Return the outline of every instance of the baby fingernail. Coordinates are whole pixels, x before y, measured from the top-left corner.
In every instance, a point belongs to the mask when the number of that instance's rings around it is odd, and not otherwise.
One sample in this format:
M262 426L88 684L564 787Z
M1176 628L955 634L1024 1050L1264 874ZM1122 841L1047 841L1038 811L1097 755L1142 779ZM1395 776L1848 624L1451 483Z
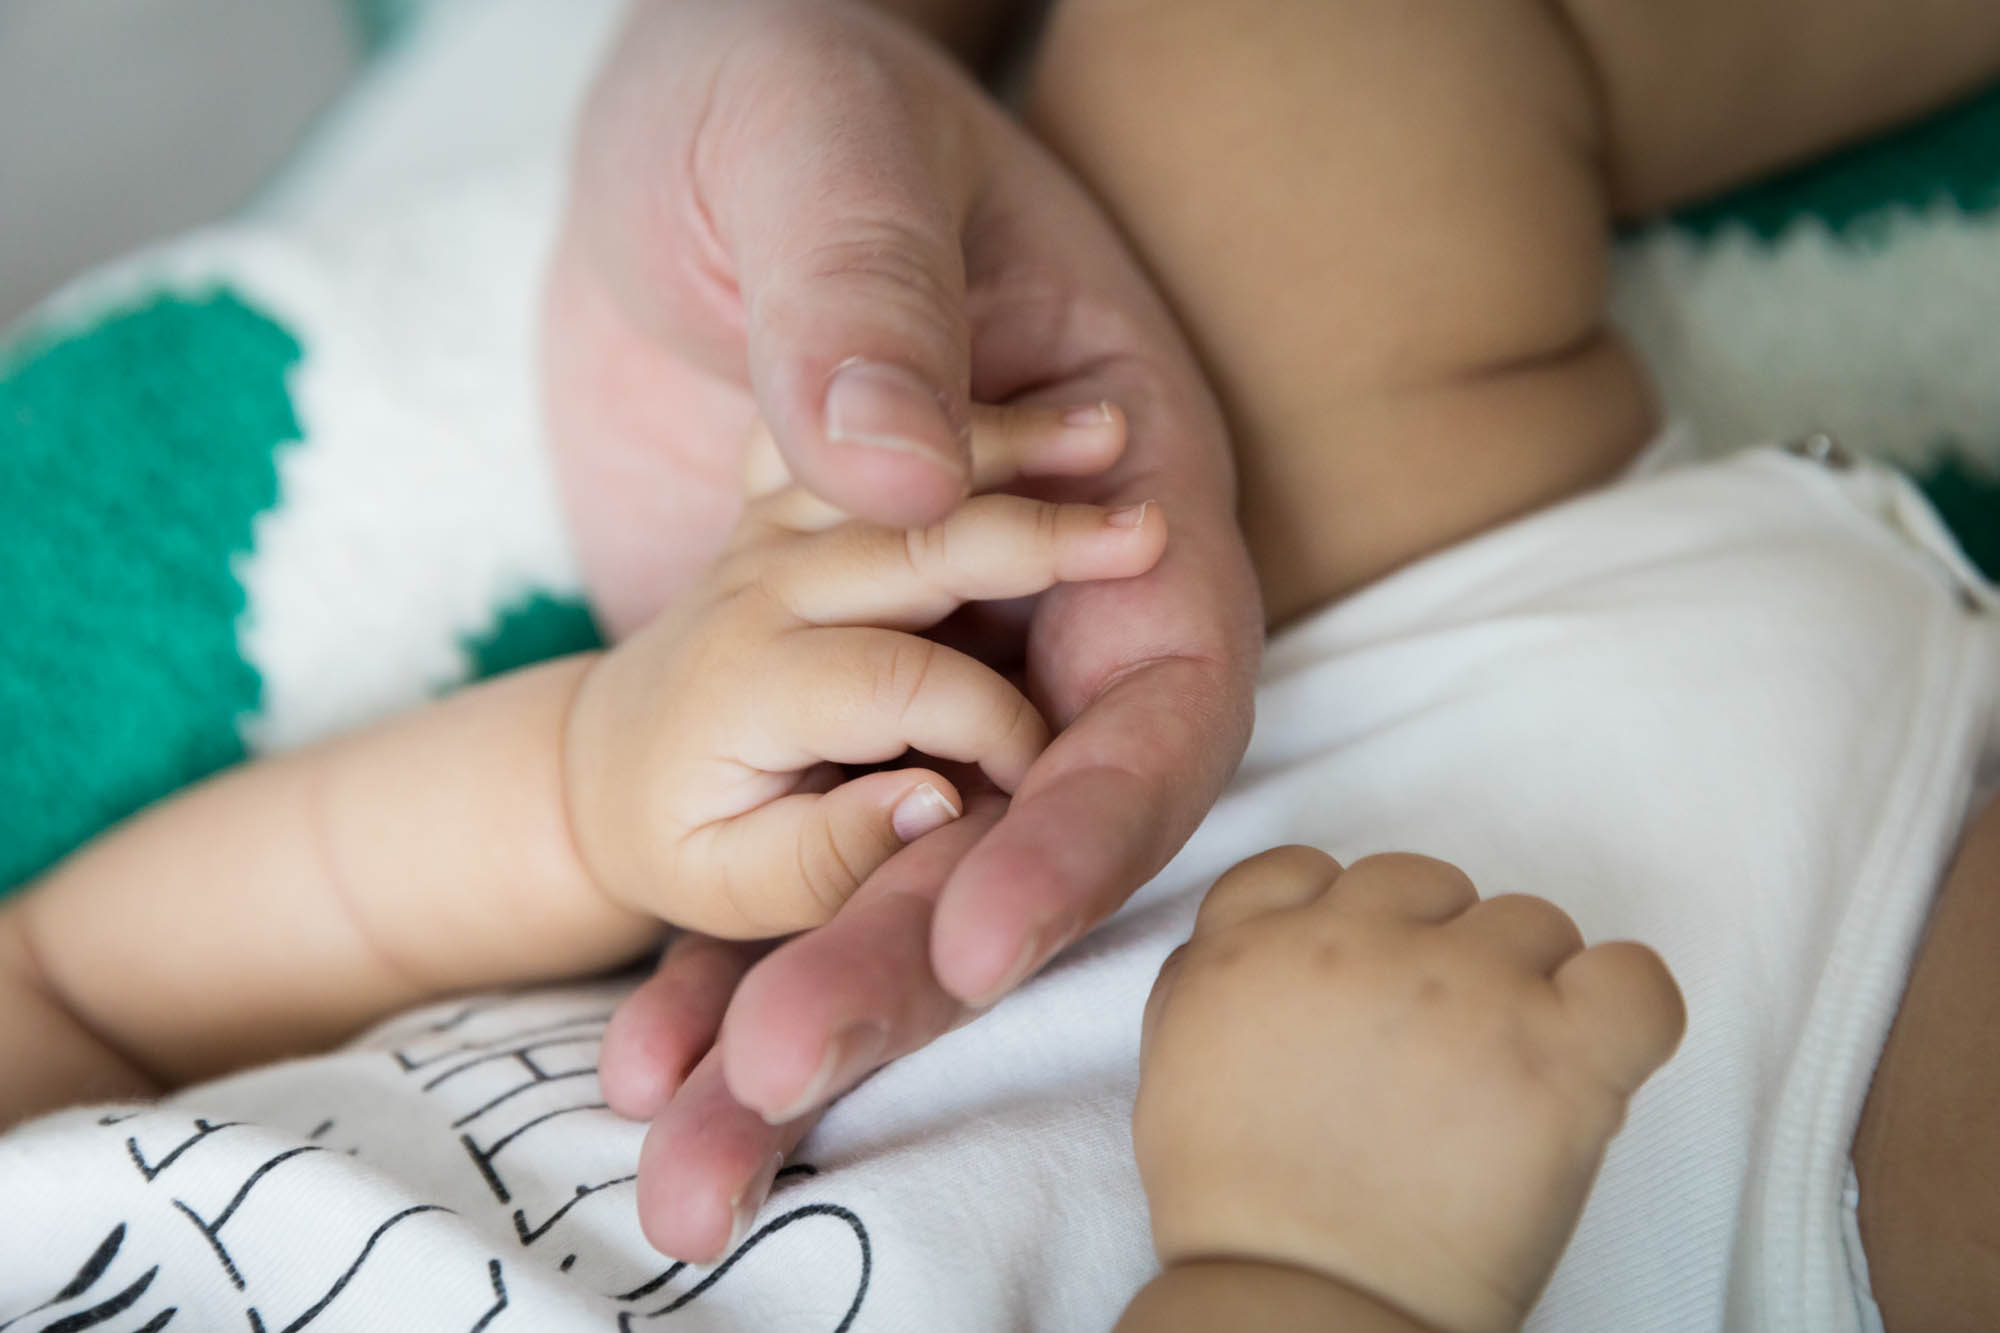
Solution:
M1114 419L1109 402L1100 400L1096 403L1079 405L1068 408L1061 416L1062 425L1074 428L1084 428L1108 425Z
M961 811L931 783L922 783L897 803L892 813L892 828L898 838L907 844L959 817Z
M1109 527L1125 529L1136 529L1142 525L1147 511L1151 506L1151 500L1135 505L1127 506L1111 510L1104 515L1104 523Z
M830 1039L820 1066L793 1102L778 1111L763 1114L767 1124L780 1125L796 1119L820 1105L837 1088L843 1088L874 1068L886 1048L888 1033L886 1024L873 1020L863 1020L847 1026Z
M783 1162L783 1154L776 1151L758 1173L749 1179L731 1201L733 1219L732 1232L721 1257L726 1259L746 1238Z
M827 439L920 456L959 477L967 473L967 463L957 443L958 436L937 393L915 374L897 365L854 359L837 368L829 384L824 404Z

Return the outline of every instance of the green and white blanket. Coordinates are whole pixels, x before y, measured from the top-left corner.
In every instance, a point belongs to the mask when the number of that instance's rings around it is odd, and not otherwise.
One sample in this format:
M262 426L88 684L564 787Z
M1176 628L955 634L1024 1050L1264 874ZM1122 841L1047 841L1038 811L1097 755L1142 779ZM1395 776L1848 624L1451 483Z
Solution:
M498 0L433 8L372 72L269 197L242 219L173 242L79 281L0 347L0 892L23 881L102 828L166 792L240 759L300 743L517 664L594 643L541 454L531 346L538 266L553 224L569 113L608 29L610 0ZM1660 377L1668 402L1712 452L1821 428L1912 469L1977 562L2000 574L2000 88L1907 130L1628 236L1619 253L1615 308Z

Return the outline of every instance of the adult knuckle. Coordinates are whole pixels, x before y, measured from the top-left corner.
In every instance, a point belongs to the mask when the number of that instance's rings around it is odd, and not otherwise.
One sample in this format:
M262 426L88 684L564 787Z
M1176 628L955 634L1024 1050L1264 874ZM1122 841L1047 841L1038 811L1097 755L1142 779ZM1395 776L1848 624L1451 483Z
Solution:
M943 216L927 217L928 210L912 209L909 217L850 217L842 221L838 230L811 243L800 256L802 275L815 284L866 286L872 303L887 302L912 323L958 325L962 320L959 276L954 258L938 244Z
M770 6L745 6L737 20L737 40L723 68L731 93L742 96L753 106L768 104L775 97L795 113L801 100L823 122L837 126L858 109L902 109L906 104L901 76L871 35L832 7L817 3Z

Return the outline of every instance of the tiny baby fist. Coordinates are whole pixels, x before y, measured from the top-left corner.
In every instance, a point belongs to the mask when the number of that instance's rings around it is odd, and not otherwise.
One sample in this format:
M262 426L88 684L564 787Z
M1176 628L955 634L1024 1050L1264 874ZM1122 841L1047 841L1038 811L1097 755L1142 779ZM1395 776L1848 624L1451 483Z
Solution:
M1678 992L1656 954L1629 942L1585 948L1570 918L1544 900L1513 894L1480 902L1462 872L1443 863L1407 854L1367 858L1346 869L1306 848L1254 857L1218 882L1189 942L1168 963L1149 1003L1133 1135L1162 1262L1228 1256L1292 1265L1325 1275L1451 1333L1493 1333L1518 1327L1555 1266L1632 1092L1673 1052L1685 1020Z
M727 553L685 602L601 658L580 684L564 738L565 786L578 853L594 879L619 903L727 939L771 937L822 924L889 857L907 843L958 818L963 798L945 776L922 765L848 778L842 766L887 765L910 753L976 766L1001 790L1012 792L1049 742L1049 728L1027 697L995 669L920 634L968 602L1033 595L1061 582L1131 577L1149 571L1165 550L1166 524L1157 504L1111 509L998 494L975 497L949 518L914 533L809 513L791 487L754 501ZM1047 459L1051 451L1028 439L1005 465Z

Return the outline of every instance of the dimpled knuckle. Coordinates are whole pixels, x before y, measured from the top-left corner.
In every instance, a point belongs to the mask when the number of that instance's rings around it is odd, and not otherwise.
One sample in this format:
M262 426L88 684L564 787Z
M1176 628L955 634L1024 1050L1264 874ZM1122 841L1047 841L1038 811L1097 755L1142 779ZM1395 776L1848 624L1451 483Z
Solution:
M876 679L877 698L886 710L897 716L907 715L915 708L922 696L936 661L938 647L934 643L908 635L897 635L887 652Z
M818 820L800 837L796 855L798 881L805 895L801 905L810 909L815 919L808 924L819 924L831 918L858 888L864 877L859 868L849 860L842 848L833 820Z
M1374 853L1356 863L1355 869L1367 868L1376 873L1392 874L1413 878L1419 877L1436 882L1470 886L1470 880L1463 872L1450 863L1419 853L1399 851Z
M1437 888L1469 901L1478 899L1477 887L1464 871L1454 864L1418 853L1404 852L1386 852L1370 855L1355 863L1347 872L1387 878L1402 886Z
M981 734L991 738L992 744L999 748L1018 738L1035 736L1042 727L1041 717L1026 697L1017 689L1007 687L994 690L990 720Z
M1239 864L1239 869L1254 869L1260 872L1302 878L1326 878L1338 873L1340 869L1338 861L1322 849L1305 844L1286 844L1269 850Z
M1052 557L1060 545L1062 506L1055 502L1035 502L1032 536L1035 549L1046 552Z
M725 857L715 864L710 896L713 906L713 923L703 922L700 926L724 938L750 938L762 933L760 928L769 911L769 903L733 869Z
M951 568L952 552L950 519L918 528L906 530L902 545L903 555L911 574L920 582L927 584L938 582Z

